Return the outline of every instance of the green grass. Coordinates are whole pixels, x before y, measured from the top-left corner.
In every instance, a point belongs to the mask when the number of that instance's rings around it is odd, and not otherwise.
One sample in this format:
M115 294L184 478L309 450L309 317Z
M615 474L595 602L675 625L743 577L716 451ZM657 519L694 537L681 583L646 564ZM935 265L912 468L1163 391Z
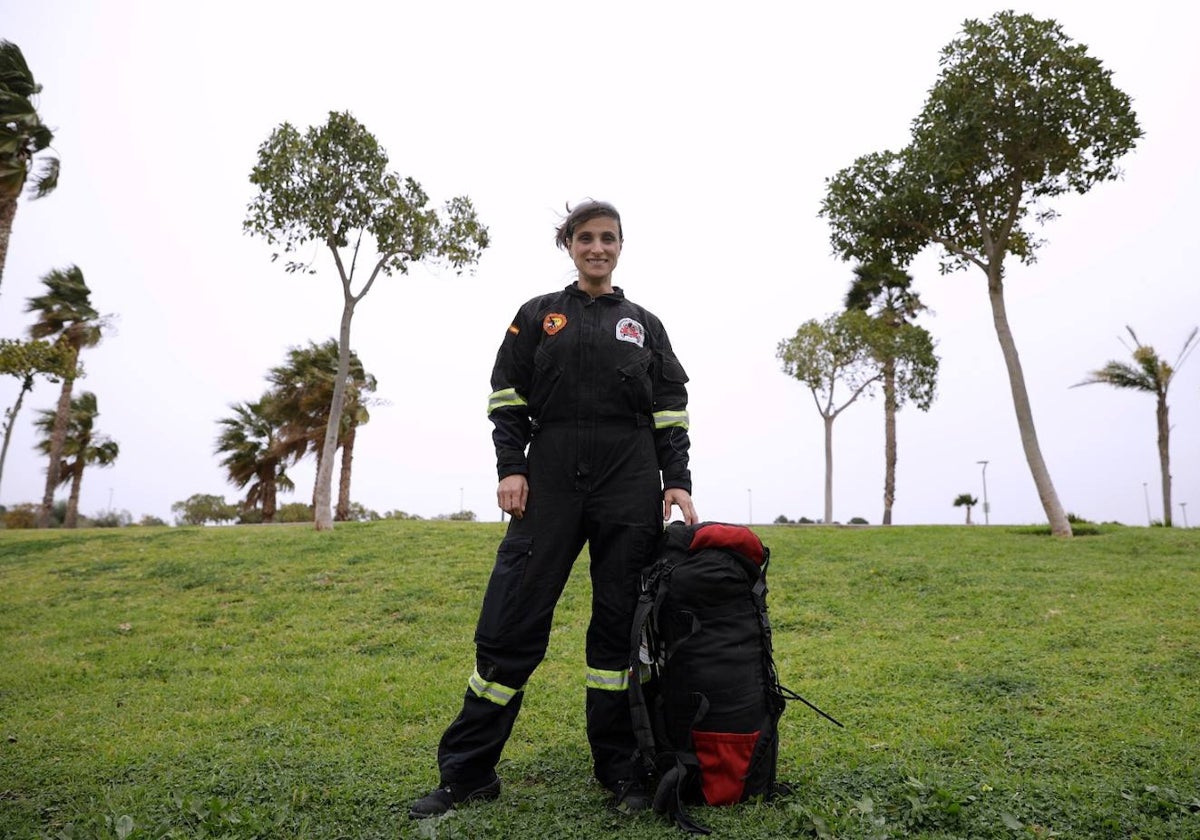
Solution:
M605 809L606 794L590 779L582 711L583 639L589 603L586 559L580 561L561 603L547 660L535 675L500 771L506 787L501 800L416 824L406 819L406 805L436 783L436 741L457 710L472 664L471 633L502 525L435 521L342 524L330 535L303 526L0 533L0 838L601 838L616 830L632 838L678 838L680 833L649 815L626 819ZM795 702L783 717L780 771L796 793L776 803L697 811L721 838L1200 838L1200 530L1104 527L1066 542L1029 529L937 527L858 529L760 527L772 551L770 604L778 667L785 683L847 724L841 731Z

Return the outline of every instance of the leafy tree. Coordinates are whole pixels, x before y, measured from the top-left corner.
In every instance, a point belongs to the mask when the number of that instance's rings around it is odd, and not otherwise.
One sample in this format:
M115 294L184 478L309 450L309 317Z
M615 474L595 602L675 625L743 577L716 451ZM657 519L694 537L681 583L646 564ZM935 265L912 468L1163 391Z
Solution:
M240 489L248 489L243 508L261 510L261 522L272 523L276 515L278 490L291 491L295 486L286 473L288 463L277 423L270 411L264 411L264 405L269 403L269 396L257 402L231 405L235 415L218 420L221 430L216 443L216 453L225 455L220 463L227 471L229 481Z
M928 411L934 397L939 362L934 352L934 342L927 331L911 322L915 316L926 308L912 288L913 277L909 274L888 264L866 264L854 268L855 277L844 299L846 308L869 312L884 329L874 331L873 352L881 367L885 420L885 468L883 525L891 525L895 493L895 475L897 458L896 413L905 402L911 401L922 411Z
M1154 394L1156 398L1157 444L1159 455L1164 513L1163 521L1164 527L1172 527L1171 501L1170 440L1169 407L1167 402L1169 387L1176 374L1196 345L1200 328L1194 328L1185 341L1173 365L1161 359L1152 346L1142 344L1131 327L1125 326L1135 345L1129 348L1133 357L1133 364L1111 360L1073 387L1091 384L1107 384L1117 388L1137 390Z
M1004 301L1004 260L1010 255L1029 265L1041 243L1029 226L1055 217L1046 202L1067 192L1085 193L1098 183L1120 176L1115 162L1133 147L1142 134L1128 96L1113 85L1110 71L1064 34L1058 24L1004 10L985 22L967 20L961 36L942 49L940 75L912 126L912 143L901 151L866 154L828 180L821 212L830 222L832 247L843 259L884 260L902 268L929 245L941 249L943 274L973 266L984 272L996 332L1007 369L1022 446L1053 534L1069 537L1071 529L1041 454L1026 386Z
M808 387L824 423L825 464L824 503L824 521L832 522L833 464L832 429L836 417L883 376L872 354L872 331L876 329L875 322L865 313L858 310L849 310L821 321L810 320L801 325L793 338L778 342L777 352L783 371ZM835 392L840 382L850 394L838 404Z
M18 200L28 181L32 198L42 198L57 187L60 166L58 158L51 156L42 156L40 170L30 183L29 179L35 157L48 148L53 140L53 133L42 122L32 101L42 91L42 86L36 82L19 47L10 41L0 39L0 281L2 281L7 252Z
M49 458L45 490L38 522L39 528L49 526L55 488L59 485L63 448L66 437L73 385L78 372L78 357L81 349L99 344L105 321L91 305L89 289L79 268L72 266L64 270L53 270L41 279L47 291L42 295L28 299L25 311L37 314L37 320L28 330L33 339L54 337L67 353L65 368L71 372L63 378L48 453Z
M317 456L318 474L324 453L323 446L329 422L331 402L338 380L339 354L338 341L331 339L321 345L311 342L305 347L294 347L289 350L286 363L272 369L267 377L272 386L268 409L280 424L282 445L287 454L297 459L310 450ZM342 451L339 491L335 521L349 520L351 474L357 428L370 420L367 404L377 385L375 377L366 372L356 353L351 351L347 377L344 383L343 408L337 442ZM314 484L313 498L315 507L319 482Z
M84 470L89 465L104 467L111 466L119 455L119 446L114 440L95 431L94 425L99 413L96 395L88 390L71 399L62 451L63 462L60 468L59 485L70 484L70 490L63 527L74 528L78 526L78 505ZM57 412L53 410L41 410L34 424L43 437L35 447L44 455L49 455L52 435L57 421Z
M165 526L168 524L163 520L155 515L146 514L139 520L138 525L144 527Z
M2 479L5 461L16 419L26 394L32 390L37 375L45 376L51 381L61 380L73 374L81 375L70 367L71 354L64 344L40 340L22 341L10 339L0 339L0 372L20 378L22 384L13 406L5 410L3 428L3 442L0 446L0 479Z
M186 500L173 503L170 509L176 518L176 525L204 525L209 522L218 524L231 521L237 518L237 506L226 503L224 497L208 494L194 494Z
M971 513L972 507L978 503L978 499L974 497L969 493L958 494L953 503L955 507L966 507L966 525L972 525Z
M350 366L350 329L354 310L380 274L406 273L411 262L444 261L460 272L477 261L488 242L488 230L478 219L470 199L462 195L447 202L441 215L428 205L428 198L418 181L389 172L387 154L368 130L347 112L331 112L325 125L301 133L289 123L282 123L261 146L249 180L259 190L249 205L243 229L290 254L312 241L329 249L340 278L343 300L338 342L339 352L337 376L316 480L315 525L318 530L332 529L330 504L333 462L344 405L343 396ZM359 253L364 241L375 254L373 266L358 292L353 289ZM306 263L287 261L286 271L312 271Z

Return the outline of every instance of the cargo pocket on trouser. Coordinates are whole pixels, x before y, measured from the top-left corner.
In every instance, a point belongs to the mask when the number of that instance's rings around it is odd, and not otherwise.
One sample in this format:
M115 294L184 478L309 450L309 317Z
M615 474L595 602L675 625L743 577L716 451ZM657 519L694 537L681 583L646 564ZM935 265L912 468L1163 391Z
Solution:
M693 730L692 734L695 753L699 761L702 793L708 805L728 805L742 801L753 755L760 732L744 733L708 732Z
M506 537L499 546L495 563L485 594L475 635L477 643L503 644L519 623L521 606L519 596L528 563L532 553L532 538L525 536L515 537Z

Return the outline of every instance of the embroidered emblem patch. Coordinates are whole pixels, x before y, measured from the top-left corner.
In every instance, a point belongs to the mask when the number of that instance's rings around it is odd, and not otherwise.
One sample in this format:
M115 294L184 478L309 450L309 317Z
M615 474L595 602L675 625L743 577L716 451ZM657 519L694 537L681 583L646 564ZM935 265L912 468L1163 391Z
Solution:
M507 331L514 335L519 335L520 329L516 324L511 324Z
M548 335L554 335L564 327L567 323L567 318L564 314L558 313L551 313L546 315L543 321L543 330Z
M618 340L634 343L639 347L643 347L645 335L644 327L638 322L630 318L626 317L621 319L616 325L615 336Z

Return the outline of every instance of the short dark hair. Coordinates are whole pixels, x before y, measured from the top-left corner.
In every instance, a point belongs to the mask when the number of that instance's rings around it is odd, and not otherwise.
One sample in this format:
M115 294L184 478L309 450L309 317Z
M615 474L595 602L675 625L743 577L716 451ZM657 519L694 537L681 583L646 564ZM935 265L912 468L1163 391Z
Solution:
M560 248L567 249L578 226L596 218L613 218L617 223L619 240L623 242L623 231L619 213L613 205L607 202L592 200L590 199L572 208L567 206L568 214L556 231L555 241Z

